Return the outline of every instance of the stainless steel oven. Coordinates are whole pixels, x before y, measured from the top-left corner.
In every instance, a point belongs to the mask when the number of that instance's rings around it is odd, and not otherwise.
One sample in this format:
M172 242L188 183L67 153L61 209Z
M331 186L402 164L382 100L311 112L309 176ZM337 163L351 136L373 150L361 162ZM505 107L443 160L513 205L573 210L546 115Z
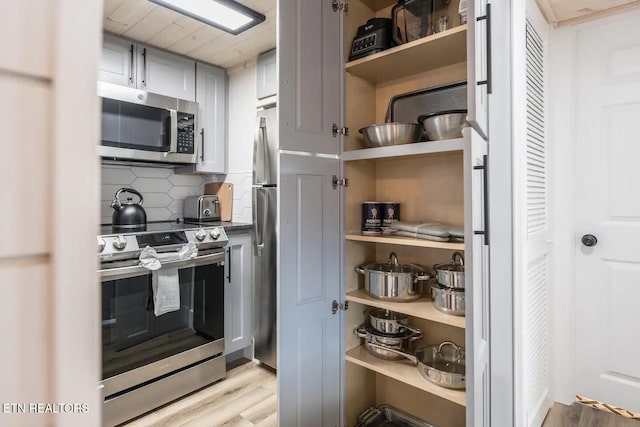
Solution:
M101 253L100 275L102 294L102 381L104 398L103 423L108 426L117 425L225 377L224 338L224 265L226 236L223 230L206 229L183 225L192 229L182 230L149 231L137 234L100 236L98 240ZM189 241L199 241L198 255L193 259L162 262L162 269L170 269L178 271L180 309L158 316L154 314L153 273L139 265L138 257L141 248L151 242L159 242L152 245L159 253L174 251ZM125 249L117 249L115 242L125 241ZM207 236L200 240L202 230Z
M168 97L133 88L98 81L98 94L101 98L102 104L101 120L102 124L100 154L103 158L119 160L128 160L177 164L188 164L197 163L198 156L201 151L201 141L196 134L198 122L198 104L190 101Z

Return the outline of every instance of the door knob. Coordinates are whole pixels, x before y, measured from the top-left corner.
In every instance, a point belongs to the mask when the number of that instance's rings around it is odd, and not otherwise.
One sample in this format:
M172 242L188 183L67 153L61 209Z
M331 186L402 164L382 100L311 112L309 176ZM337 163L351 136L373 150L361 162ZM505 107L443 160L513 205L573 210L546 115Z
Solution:
M586 234L584 235L583 235L581 240L583 245L590 247L596 246L598 242L597 237L591 234Z

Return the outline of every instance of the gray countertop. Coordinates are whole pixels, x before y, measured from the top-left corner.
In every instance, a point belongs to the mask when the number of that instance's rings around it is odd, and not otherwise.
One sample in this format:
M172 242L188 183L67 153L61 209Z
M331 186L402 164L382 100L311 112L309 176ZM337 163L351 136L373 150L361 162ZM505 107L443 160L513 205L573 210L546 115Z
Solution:
M231 234L252 231L253 225L249 223L229 222L224 221L222 222L216 222L211 225L218 225L223 226L227 234Z

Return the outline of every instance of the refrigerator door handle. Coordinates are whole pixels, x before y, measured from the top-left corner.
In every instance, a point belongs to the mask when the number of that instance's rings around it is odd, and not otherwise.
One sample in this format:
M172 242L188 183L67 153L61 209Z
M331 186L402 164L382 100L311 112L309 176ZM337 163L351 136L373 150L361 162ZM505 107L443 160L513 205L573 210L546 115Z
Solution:
M256 256L261 256L264 248L264 242L263 235L266 219L267 206L264 206L267 202L265 197L260 200L261 189L257 188L254 188L253 193L253 208L254 240L253 238L254 246L254 252ZM262 218L258 218L259 212L262 211Z
M254 144L254 185L265 184L271 184L269 181L269 155L266 131L266 117L260 115L259 119L259 123Z

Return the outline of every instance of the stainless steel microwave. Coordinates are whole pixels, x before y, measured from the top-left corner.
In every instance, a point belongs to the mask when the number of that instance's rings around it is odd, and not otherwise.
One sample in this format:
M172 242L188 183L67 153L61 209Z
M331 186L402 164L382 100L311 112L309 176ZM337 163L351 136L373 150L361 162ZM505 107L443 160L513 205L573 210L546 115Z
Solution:
M102 127L99 151L100 156L107 159L182 164L195 164L201 151L201 139L196 136L198 121L198 103L160 95L141 90L98 81L98 94L101 99L102 107L101 119Z

